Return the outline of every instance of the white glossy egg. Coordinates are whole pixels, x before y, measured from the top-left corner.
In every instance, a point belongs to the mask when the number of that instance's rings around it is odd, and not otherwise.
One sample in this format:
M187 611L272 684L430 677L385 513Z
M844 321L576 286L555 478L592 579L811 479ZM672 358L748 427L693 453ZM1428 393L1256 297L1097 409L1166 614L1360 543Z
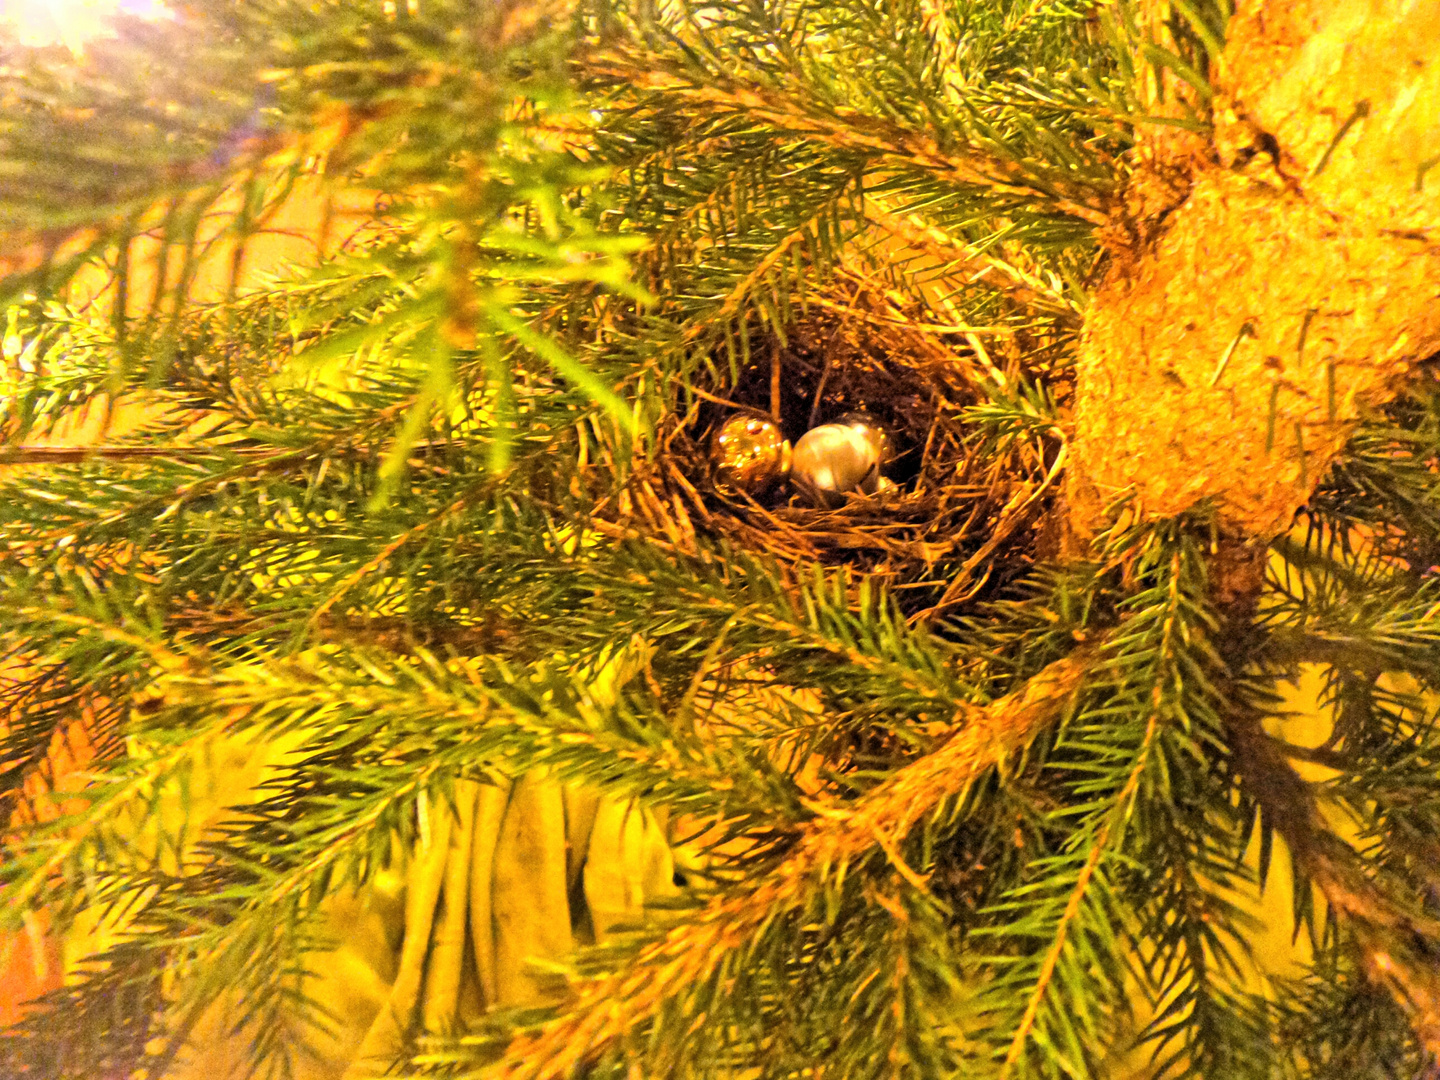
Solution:
M884 434L874 427L863 423L836 423L819 425L801 437L794 447L790 476L798 488L817 503L831 506L840 504L844 492L857 491L869 494L879 490L885 449Z

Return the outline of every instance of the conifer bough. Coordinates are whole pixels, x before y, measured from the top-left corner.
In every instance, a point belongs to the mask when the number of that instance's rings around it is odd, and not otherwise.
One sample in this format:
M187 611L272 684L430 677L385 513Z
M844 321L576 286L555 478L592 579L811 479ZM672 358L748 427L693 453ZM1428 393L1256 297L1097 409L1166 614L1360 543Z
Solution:
M105 947L6 1032L0 1074L51 1077L194 1075L210 1045L238 1046L250 1073L360 1077L387 1067L489 1077L1417 1078L1435 1076L1440 1045L1440 472L1440 55L1440 5L1430 0L822 1L596 4L214 0L154 23L125 19L83 54L7 47L0 73L0 255L6 311L0 457L0 640L3 644L4 927L106 925ZM707 436L737 408L769 415L787 438L863 407L895 431L895 490L818 509L727 489L706 465ZM338 1034L331 916L405 878L396 968L359 1034ZM623 894L634 799L690 859L646 911L590 892L586 858ZM206 811L197 793L218 747L273 745L266 779ZM266 232L303 198L316 202L314 267L250 268ZM1328 722L1318 745L1285 739L1286 684L1318 675ZM81 795L55 801L56 749L82 731L93 756ZM71 439L77 418L118 407L145 420L92 446ZM1288 902L1294 948L1279 963L1258 954L1262 917Z

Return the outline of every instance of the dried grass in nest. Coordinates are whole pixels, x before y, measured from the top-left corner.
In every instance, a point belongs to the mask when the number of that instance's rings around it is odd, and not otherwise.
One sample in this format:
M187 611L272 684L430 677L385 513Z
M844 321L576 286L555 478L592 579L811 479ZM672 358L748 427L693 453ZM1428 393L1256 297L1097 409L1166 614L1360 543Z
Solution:
M841 271L786 332L784 341L772 334L753 345L750 362L731 385L706 391L697 408L666 432L667 453L630 485L631 512L641 530L685 548L695 529L793 565L847 565L864 574L886 579L912 620L928 619L992 594L1027 571L1046 546L1042 527L1055 490L1055 449L1018 446L999 459L979 452L977 433L962 419L962 410L982 399L977 384L994 365L960 334L936 326L920 304L911 305L873 279L854 271ZM887 472L900 486L877 497L854 496L837 509L816 509L789 488L762 502L718 489L709 452L709 433L738 406L778 416L785 434L793 442L810 427L856 409L871 413L895 433L899 455ZM779 400L773 400L773 364L779 364Z

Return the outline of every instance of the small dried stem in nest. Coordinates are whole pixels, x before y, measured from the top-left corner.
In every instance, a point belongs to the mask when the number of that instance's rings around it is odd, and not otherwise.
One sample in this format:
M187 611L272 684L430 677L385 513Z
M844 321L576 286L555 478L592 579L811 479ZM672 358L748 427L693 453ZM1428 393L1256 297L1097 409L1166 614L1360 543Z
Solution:
M953 579L938 603L913 621L929 621L946 610L973 597L983 583L971 584L978 569L985 565L997 552L1031 517L1040 504L1041 497L1050 490L1065 468L1067 446L1062 440L1061 449L1044 479L1036 486L1024 485L1015 494L1002 512L1000 519L989 538L965 563Z

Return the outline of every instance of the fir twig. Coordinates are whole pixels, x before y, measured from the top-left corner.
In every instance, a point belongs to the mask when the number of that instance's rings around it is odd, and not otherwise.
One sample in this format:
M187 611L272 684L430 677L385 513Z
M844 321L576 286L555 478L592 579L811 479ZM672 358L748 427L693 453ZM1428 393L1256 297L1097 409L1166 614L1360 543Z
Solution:
M960 795L985 772L1000 765L1064 713L1089 668L1092 656L1088 650L1050 665L1021 690L986 707L964 708L957 732L939 749L904 769L853 807L815 808L820 816L800 837L793 852L761 880L735 894L720 897L660 941L643 948L623 972L572 986L564 1015L535 1034L522 1036L511 1045L497 1074L512 1080L558 1080L583 1063L603 1056L609 1045L652 1021L665 1001L682 989L710 979L727 956L750 945L779 914L814 903L816 894L840 881L878 846L877 836L901 837L942 801Z

